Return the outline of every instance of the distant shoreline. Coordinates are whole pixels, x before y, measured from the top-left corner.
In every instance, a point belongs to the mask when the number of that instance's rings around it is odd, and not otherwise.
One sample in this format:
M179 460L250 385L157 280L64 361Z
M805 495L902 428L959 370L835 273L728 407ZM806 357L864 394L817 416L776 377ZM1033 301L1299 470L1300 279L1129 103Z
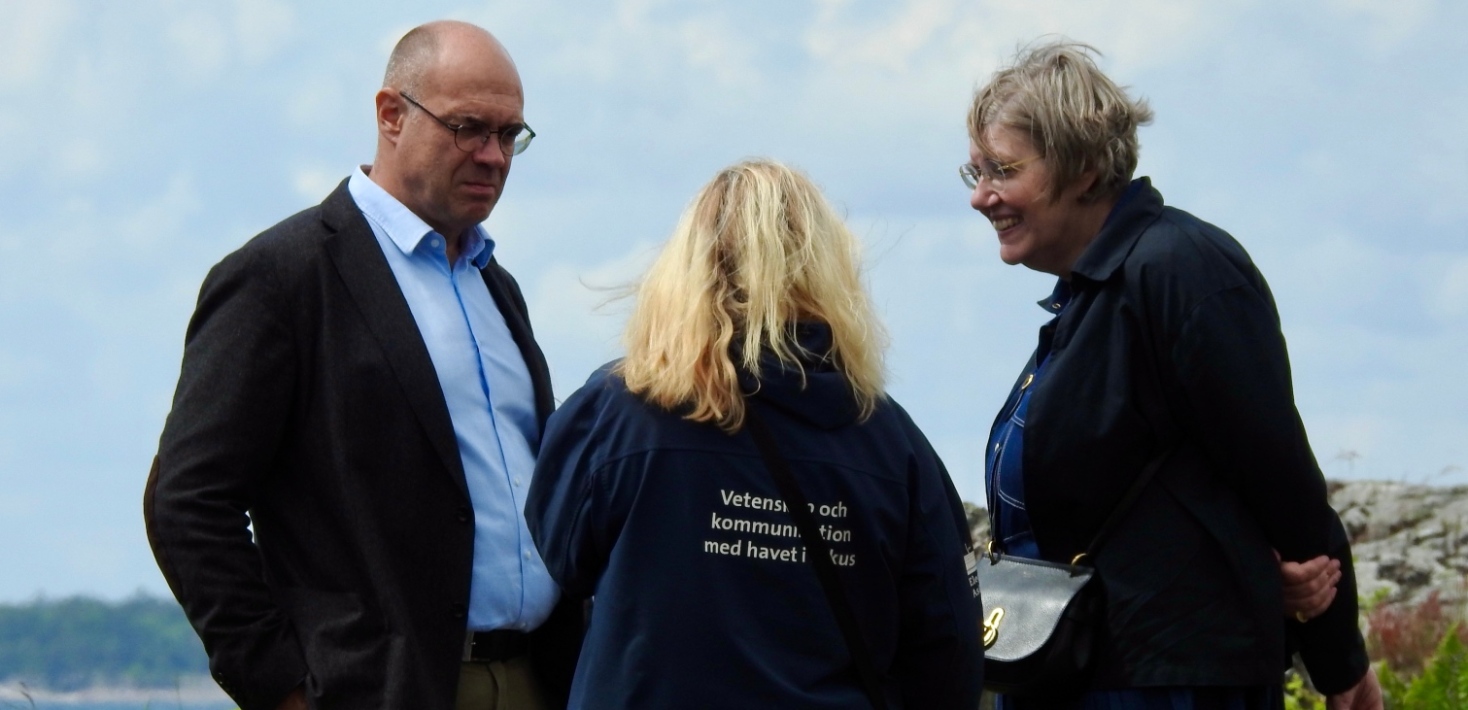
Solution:
M207 674L180 678L177 687L149 688L99 686L71 691L56 691L31 685L14 679L0 682L0 707L29 708L32 700L39 710L42 706L74 706L108 704L130 705L141 708L147 706L162 710L181 706L192 708L196 706L233 707L233 702Z

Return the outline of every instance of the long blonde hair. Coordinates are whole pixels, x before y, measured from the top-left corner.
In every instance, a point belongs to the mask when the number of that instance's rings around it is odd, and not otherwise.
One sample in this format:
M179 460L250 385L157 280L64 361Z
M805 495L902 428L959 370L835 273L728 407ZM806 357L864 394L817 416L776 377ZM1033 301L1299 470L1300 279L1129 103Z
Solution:
M875 316L860 277L859 244L807 176L771 160L748 160L724 169L697 194L659 256L636 288L636 301L624 334L626 356L617 369L631 392L669 411L688 409L685 418L736 431L742 426L745 409L737 375L740 367L759 378L761 352L772 352L783 365L802 371L793 329L800 320L828 323L834 340L829 353L822 353L847 379L863 420L871 414L883 392L883 357L887 335Z

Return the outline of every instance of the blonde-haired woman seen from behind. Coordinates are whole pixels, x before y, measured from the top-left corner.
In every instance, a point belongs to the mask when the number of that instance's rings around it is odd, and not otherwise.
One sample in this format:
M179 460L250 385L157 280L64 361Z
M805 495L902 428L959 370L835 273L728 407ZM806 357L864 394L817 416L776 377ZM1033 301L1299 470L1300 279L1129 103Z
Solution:
M723 170L699 193L640 285L625 335L626 358L598 371L550 418L526 508L531 533L563 593L596 601L573 686L570 708L863 708L871 706L800 533L746 426L752 415L767 424L819 527L877 676L886 708L972 709L978 700L982 654L976 632L979 605L962 566L968 535L962 508L942 463L904 411L882 389L884 334L861 283L857 242L807 177L773 161L747 161Z

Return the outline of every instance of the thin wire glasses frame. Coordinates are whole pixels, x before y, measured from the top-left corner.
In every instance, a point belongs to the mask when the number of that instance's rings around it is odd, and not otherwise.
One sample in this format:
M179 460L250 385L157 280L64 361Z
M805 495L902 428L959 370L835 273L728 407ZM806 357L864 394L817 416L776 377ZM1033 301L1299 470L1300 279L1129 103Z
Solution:
M981 181L987 181L991 189L997 192L1004 190L1006 181L1017 168L1040 157L1038 154L1030 157L1004 164L989 159L983 160L979 166L969 163L961 164L958 169L960 175L964 183L970 190L977 189Z
M511 124L494 130L481 123L456 124L448 122L435 114L409 95L399 90L400 96L453 133L456 147L463 151L471 154L476 152L489 142L491 136L497 136L497 146L505 156L510 156L522 154L537 134L526 124Z

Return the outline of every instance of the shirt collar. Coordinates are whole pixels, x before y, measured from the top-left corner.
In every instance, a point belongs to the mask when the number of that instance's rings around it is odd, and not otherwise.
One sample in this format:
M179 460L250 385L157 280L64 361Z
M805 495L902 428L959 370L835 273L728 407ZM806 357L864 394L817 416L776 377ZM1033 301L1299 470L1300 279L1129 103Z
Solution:
M364 169L359 167L350 176L348 187L352 197L364 215L406 256L412 256L419 248L430 249L423 243L431 236L443 237L397 199L368 177ZM461 254L477 268L483 269L492 256L495 244L481 225L476 225L468 234ZM435 251L442 253L443 247L439 246Z

